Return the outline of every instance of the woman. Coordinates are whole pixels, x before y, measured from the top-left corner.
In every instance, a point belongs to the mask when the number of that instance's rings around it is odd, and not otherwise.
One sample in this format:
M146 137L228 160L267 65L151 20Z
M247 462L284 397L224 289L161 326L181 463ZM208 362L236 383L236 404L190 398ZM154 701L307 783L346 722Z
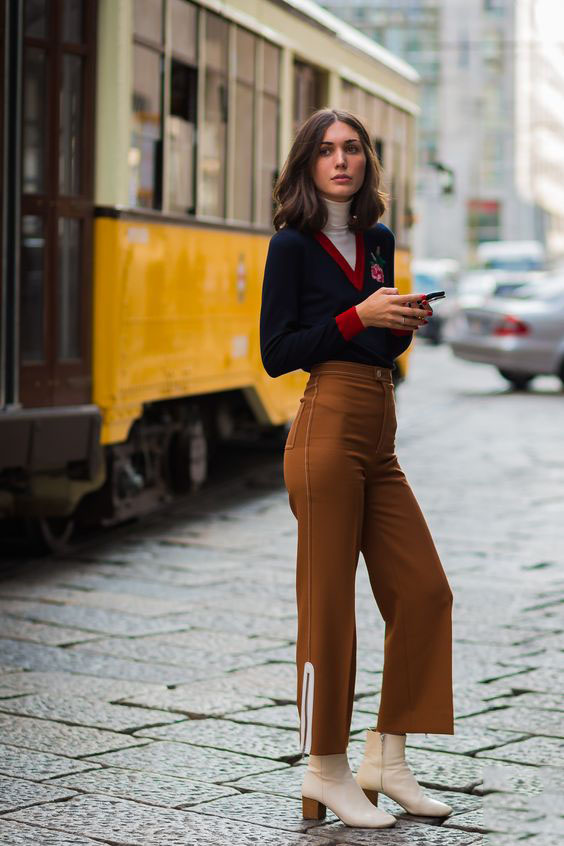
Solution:
M405 761L406 731L454 734L451 663L451 625L452 593L423 516L395 456L394 359L407 348L414 334L432 312L421 294L399 295L394 285L394 236L388 227L376 222L385 210L385 198L380 189L380 167L366 129L358 119L346 111L322 109L313 114L299 130L274 192L277 207L265 270L260 321L261 356L267 373L274 377L300 368L311 373L284 447L284 475L291 509L298 522L296 591L298 608L297 691L302 755L310 754L302 788L303 817L322 819L328 806L347 825L377 828L394 825L397 818L376 808L378 792L384 792L413 814L444 816L453 811L448 805L426 797ZM346 756L352 710L356 669L355 574L360 550L365 559L375 600L386 624L383 677L376 730L367 730L365 755L355 781Z

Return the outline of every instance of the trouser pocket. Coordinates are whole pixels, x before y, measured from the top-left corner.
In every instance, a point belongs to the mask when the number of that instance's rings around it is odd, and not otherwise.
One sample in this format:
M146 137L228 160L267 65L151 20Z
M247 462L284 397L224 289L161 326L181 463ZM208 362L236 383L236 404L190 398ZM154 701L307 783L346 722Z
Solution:
M295 442L296 434L300 419L304 409L305 401L304 396L300 400L300 404L296 414L290 428L286 441L285 446L285 450L293 448Z

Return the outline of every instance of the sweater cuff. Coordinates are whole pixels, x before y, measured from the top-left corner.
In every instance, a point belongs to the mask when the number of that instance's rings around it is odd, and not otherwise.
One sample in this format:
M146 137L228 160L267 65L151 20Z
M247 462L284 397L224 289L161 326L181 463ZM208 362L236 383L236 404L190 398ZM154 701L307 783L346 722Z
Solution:
M341 313L335 317L338 327L345 340L349 341L350 340L366 328L362 322L359 316L355 306L354 306L349 309Z

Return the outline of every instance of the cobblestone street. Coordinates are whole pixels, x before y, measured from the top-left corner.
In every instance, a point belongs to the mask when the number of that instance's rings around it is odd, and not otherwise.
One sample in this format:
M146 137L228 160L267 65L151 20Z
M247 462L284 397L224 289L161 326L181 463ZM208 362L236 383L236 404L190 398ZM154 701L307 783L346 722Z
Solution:
M511 392L494 369L457 361L447 349L417 344L407 382L398 389L398 456L427 518L454 594L455 735L408 734L407 759L427 794L453 805L454 813L444 821L412 816L382 794L378 805L399 817L396 827L381 831L347 828L328 810L326 821L302 821L300 789L307 758L300 761L294 659L296 628L294 582L296 527L283 482L281 453L255 463L250 451L246 473L128 529L106 535L71 556L27 562L0 585L0 841L7 846L93 846L97 843L125 846L391 846L557 845L564 842L564 578L562 534L564 487L564 396L556 379L538 379L529 392ZM384 629L361 558L357 581L358 665L349 758L354 772L361 761L365 729L375 726L382 670Z

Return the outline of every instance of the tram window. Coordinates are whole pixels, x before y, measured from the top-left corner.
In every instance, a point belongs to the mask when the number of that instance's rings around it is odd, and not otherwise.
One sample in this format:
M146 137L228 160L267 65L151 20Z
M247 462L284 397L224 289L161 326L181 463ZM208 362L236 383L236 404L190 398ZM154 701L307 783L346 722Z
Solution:
M64 0L63 5L63 42L72 43L81 43L83 39L83 0Z
M265 41L264 46L264 59L263 82L263 87L265 91L278 97L279 93L280 75L280 58L281 52L279 48Z
M83 146L81 137L82 119L82 107L83 57L72 53L64 53L63 58L60 97L61 121L61 129L59 141L59 193L66 195L77 195L81 193L80 176L81 167L80 154Z
M206 58L204 120L202 146L202 189L200 210L202 214L217 217L225 217L225 192L228 88L227 73L228 41L228 23L217 15L206 12L205 22L206 35L205 54Z
M23 189L25 193L43 193L46 188L46 165L45 160L47 129L47 116L48 100L46 92L47 78L47 68L46 53L43 49L27 47L25 51L24 73L23 120L23 153L22 160L23 182Z
M262 139L261 162L261 192L259 210L259 222L268 226L272 225L273 207L273 189L278 173L278 132L279 104L278 99L266 94L262 94Z
M377 157L382 167L384 162L383 156L384 158L384 143L381 138L375 137L373 141L374 146Z
M58 301L58 329L57 350L59 359L77 359L81 357L81 265L81 221L77 219L60 217L58 221L58 289L57 293Z
M320 70L312 66L296 61L294 65L294 132L316 110L322 107L323 103L325 83L325 76Z
M44 323L45 289L45 236L43 219L35 215L23 215L22 220L21 274L21 285L20 338L22 360L28 362L40 362L44 360Z
M197 62L197 7L185 0L172 0L170 11L171 15L171 47L175 58L184 61L187 65L195 66Z
M171 68L170 116L168 120L168 146L169 162L168 166L169 202L171 210L186 213L195 213L195 140L197 105L197 69L172 59Z
M130 178L130 203L135 206L159 208L161 200L160 181L162 169L161 86L162 58L160 53L139 44L134 44L133 106L131 142L129 154Z
M41 38L47 38L47 0L26 0L24 8L24 17L25 35L28 37Z
M133 24L134 34L144 40L155 43L161 44L163 40L163 5L162 0L134 0L133 19Z
M266 226L272 226L273 206L273 187L278 174L278 168L279 148L278 143L279 121L279 101L280 67L281 49L268 42L264 42L263 89L260 94L261 99L262 131L262 143L259 152L260 164L260 192L258 200L257 222Z
M236 32L235 144L234 201L234 218L251 223L253 210L254 137L255 139L254 120L256 37L247 31L238 28Z

